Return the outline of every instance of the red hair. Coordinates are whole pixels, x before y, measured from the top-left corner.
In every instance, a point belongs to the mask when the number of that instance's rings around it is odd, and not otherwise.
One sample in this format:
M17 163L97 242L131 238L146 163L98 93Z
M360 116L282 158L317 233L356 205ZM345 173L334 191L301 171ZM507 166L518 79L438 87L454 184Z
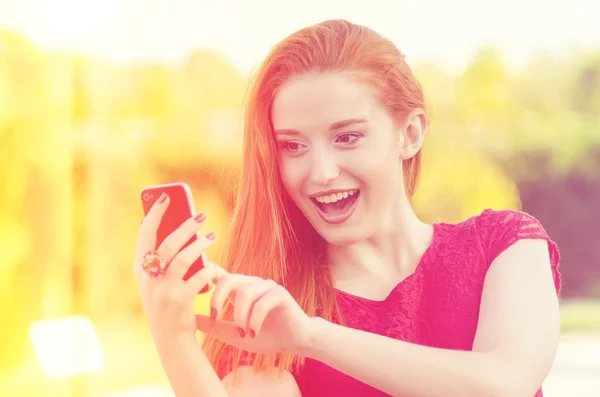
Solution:
M341 321L332 280L325 262L325 243L300 212L286 193L279 173L277 153L270 116L272 103L279 87L292 76L308 72L325 72L332 71L349 72L374 87L380 96L380 100L394 119L400 121L413 109L424 109L423 91L401 53L393 43L370 29L342 20L330 20L303 29L289 36L275 46L252 78L249 88L244 123L244 159L237 201L230 227L230 234L223 265L229 272L256 276L274 281L285 286L309 316L319 316L330 321ZM202 346L213 366L218 369L226 362L229 371L237 369L243 353L208 334ZM256 355L253 366L259 370L272 366L291 371L303 364L303 358L285 354ZM420 152L412 158L404 162L403 175L407 195L412 198L420 169ZM233 319L233 307L228 303L223 312L226 319Z

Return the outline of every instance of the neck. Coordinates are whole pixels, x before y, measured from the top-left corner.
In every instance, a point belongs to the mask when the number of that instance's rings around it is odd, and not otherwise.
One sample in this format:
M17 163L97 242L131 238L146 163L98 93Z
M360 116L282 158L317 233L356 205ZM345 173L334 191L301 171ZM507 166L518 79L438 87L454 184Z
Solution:
M369 273L375 275L385 276L402 274L407 275L412 273L418 265L420 259L431 243L433 236L433 227L419 220L406 197L402 194L402 197L393 208L392 212L380 229L368 239L349 246L328 246L327 253L333 276L335 280L343 280L356 277L361 274Z

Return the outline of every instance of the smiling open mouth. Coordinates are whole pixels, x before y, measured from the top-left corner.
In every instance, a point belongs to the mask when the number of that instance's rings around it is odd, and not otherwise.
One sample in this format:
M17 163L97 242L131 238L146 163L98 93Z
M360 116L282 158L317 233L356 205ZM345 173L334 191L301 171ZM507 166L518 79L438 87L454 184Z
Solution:
M349 190L338 192L327 195L310 198L319 210L319 212L325 221L332 223L336 223L344 221L350 216L353 211L360 193L358 189Z

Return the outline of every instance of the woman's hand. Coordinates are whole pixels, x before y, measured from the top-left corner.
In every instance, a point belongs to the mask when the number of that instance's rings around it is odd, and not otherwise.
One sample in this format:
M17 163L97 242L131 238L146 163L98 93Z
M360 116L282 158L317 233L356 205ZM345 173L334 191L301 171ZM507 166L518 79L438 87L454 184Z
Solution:
M140 230L134 267L143 306L152 333L157 342L183 335L193 337L197 329L212 334L227 343L256 353L281 352L293 352L307 343L310 338L311 321L285 288L271 280L230 273L211 263L184 282L183 277L189 268L210 246L214 238L212 233L206 236L199 236L197 240L185 248L181 249L191 237L199 231L204 221L203 214L190 218L166 238L156 250L168 265L161 278L152 277L143 268L144 254L155 249L157 229L169 204L169 197L157 201L143 221ZM194 317L193 302L199 290L212 283L216 285L211 298L211 317L198 315ZM225 322L217 319L227 300L231 300L234 308L234 322Z
M227 273L215 266L210 266L197 273L204 284L214 280L215 287L211 300L211 317L196 315L196 323L199 330L213 335L226 343L254 353L299 352L311 340L313 321L304 312L285 288L271 280L266 280L256 277ZM233 304L234 313L232 322L217 320L227 300Z
M206 236L198 236L197 240L182 250L181 248L200 230L205 217L201 214L189 219L167 237L156 250L156 242L157 229L169 204L169 198L165 195L158 200L151 209L141 224L134 267L143 306L152 334L157 341L184 335L194 337L196 330L193 306L194 299L198 292L211 281L202 274L197 273L186 281L183 281L183 277L189 268L205 251L212 243L214 237L212 233ZM155 249L165 261L167 268L161 278L154 277L147 273L143 268L144 255L149 251ZM215 267L214 275L220 274Z

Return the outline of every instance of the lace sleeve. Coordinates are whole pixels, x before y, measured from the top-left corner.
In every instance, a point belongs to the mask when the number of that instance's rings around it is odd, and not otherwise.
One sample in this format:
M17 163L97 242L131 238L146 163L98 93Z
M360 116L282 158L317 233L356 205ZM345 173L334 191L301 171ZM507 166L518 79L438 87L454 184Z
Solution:
M561 279L559 269L560 256L557 245L549 236L539 221L529 214L520 211L512 210L504 210L500 211L486 210L481 215L479 220L480 226L484 230L482 242L488 256L488 263L491 264L499 255L516 242L522 239L541 239L547 241L552 272L557 293L560 293L561 283Z

